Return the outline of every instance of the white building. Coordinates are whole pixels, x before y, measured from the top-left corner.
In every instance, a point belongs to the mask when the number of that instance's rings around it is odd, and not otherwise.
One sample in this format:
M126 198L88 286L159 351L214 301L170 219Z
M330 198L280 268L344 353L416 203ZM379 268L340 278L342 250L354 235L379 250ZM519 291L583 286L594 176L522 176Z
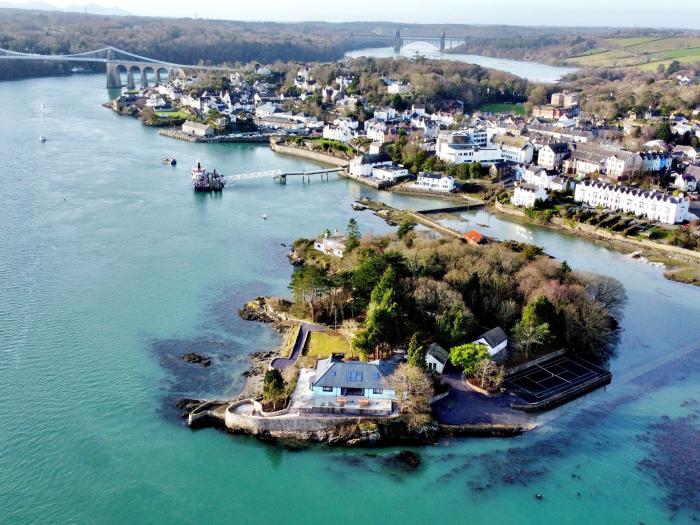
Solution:
M553 170L548 170L541 166L531 165L525 171L522 177L522 181L527 184L547 189L551 189L553 181L559 173Z
M593 207L599 206L615 211L627 212L666 224L673 224L697 218L689 212L689 200L683 196L678 197L654 191L625 186L613 185L597 181L587 180L576 185L574 198L577 202L581 202Z
M538 165L545 167L547 169L553 170L561 168L564 160L569 154L569 146L565 143L552 143L554 144L549 144L540 149L538 157Z
M332 140L348 143L357 135L354 129L343 126L327 125L323 129L323 138L327 139Z
M483 148L473 144L460 144L440 143L439 138L436 148L436 155L443 161L454 164L473 163L478 162L484 165L489 165L502 160L501 149L494 147L487 147Z
M526 138L520 137L514 137L506 135L497 135L492 138L492 144L499 148L503 159L520 164L528 164L532 162L534 154L534 147Z
M456 182L453 177L431 172L420 172L416 181L413 185L414 188L426 191L451 192L456 189Z
M508 338L506 333L499 326L484 333L476 340L472 343L485 345L486 346L491 357L498 360L497 355L499 354L504 355L506 349L508 344Z
M529 208L534 206L536 201L539 200L543 201L547 200L547 193L545 189L541 187L529 184L520 184L515 186L514 190L514 194L510 202L515 205Z
M676 174L673 185L678 189L684 192L692 192L696 191L697 187L697 182L696 178L692 175L688 174Z
M449 354L446 350L436 343L430 345L426 354L425 360L428 370L436 372L438 374L442 374L446 365L449 360Z
M385 153L379 153L375 154L367 154L353 158L349 164L349 172L351 175L368 177L372 176L374 169L380 166L391 166L393 163L390 157Z
M186 133L200 137L214 136L214 129L204 124L190 121L186 121L182 126L182 131Z
M336 230L332 234L327 231L321 238L314 240L314 249L325 254L341 258L343 257L347 238Z
M401 166L395 165L381 165L373 168L372 177L377 180L384 181L396 182L401 179L408 177L409 173L407 169Z
M388 83L387 90L389 94L404 94L409 93L410 89L410 83L406 83L392 80Z

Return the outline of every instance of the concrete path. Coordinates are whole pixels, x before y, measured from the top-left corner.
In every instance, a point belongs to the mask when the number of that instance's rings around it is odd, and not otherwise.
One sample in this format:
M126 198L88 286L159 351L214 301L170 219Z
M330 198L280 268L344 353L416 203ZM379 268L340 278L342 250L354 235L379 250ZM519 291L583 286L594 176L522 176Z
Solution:
M290 357L286 358L281 357L273 359L271 363L271 366L281 371L293 365L302 353L307 341L309 333L326 331L326 328L322 326L304 322L300 324L300 329L293 347Z

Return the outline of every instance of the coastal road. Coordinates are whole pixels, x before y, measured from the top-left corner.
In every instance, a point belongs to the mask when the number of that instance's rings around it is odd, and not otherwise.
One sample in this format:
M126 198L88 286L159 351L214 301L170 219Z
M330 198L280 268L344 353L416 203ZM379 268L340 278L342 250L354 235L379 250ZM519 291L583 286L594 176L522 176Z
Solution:
M281 371L293 365L302 353L310 332L319 332L327 330L322 326L309 323L301 323L299 331L291 353L289 358L276 358L271 361L271 366Z

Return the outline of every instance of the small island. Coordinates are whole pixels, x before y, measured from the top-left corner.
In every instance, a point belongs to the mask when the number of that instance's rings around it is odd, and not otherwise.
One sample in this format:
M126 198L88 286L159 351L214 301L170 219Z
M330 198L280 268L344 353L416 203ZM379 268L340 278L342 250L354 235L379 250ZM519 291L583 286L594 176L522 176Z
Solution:
M264 439L325 442L331 444L356 445L430 444L445 436L513 436L535 427L530 413L546 410L609 383L612 375L604 368L615 347L617 322L627 298L623 286L612 278L576 272L564 261L556 261L536 246L512 241L475 243L465 239L438 238L415 230L413 223L403 222L396 233L379 237L362 236L355 219L351 219L345 233L325 231L318 238L296 240L288 257L295 268L289 285L291 298L258 298L241 308L243 319L272 323L286 335L277 352L263 354L248 374L246 390L233 401L207 401L188 414L190 426L216 425L235 433L248 433Z

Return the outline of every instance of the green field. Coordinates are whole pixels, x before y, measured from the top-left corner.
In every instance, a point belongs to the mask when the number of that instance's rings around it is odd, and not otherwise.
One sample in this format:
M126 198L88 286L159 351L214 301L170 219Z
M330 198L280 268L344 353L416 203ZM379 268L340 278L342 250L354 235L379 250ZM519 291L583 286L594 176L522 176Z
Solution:
M155 114L159 117L157 118L170 119L185 120L191 117L188 113L181 111L156 111Z
M334 353L341 353L347 355L353 354L350 344L346 338L339 334L334 332L310 332L308 340L305 355L318 359L330 357Z
M657 37L652 37L648 36L646 37L641 37L619 38L611 38L606 40L613 45L621 47L626 47L633 46L644 43L660 39Z
M634 67L644 70L651 71L656 70L660 64L667 66L672 60L676 60L682 64L692 64L700 61L700 37L674 37L662 38L649 36L647 37L623 38L614 38L604 40L611 46L607 49L603 48L595 48L584 54L570 57L566 62L571 65L586 67Z
M477 109L479 111L491 113L513 113L517 115L523 116L525 115L525 111L524 107L520 104L504 103L489 103L481 105Z

